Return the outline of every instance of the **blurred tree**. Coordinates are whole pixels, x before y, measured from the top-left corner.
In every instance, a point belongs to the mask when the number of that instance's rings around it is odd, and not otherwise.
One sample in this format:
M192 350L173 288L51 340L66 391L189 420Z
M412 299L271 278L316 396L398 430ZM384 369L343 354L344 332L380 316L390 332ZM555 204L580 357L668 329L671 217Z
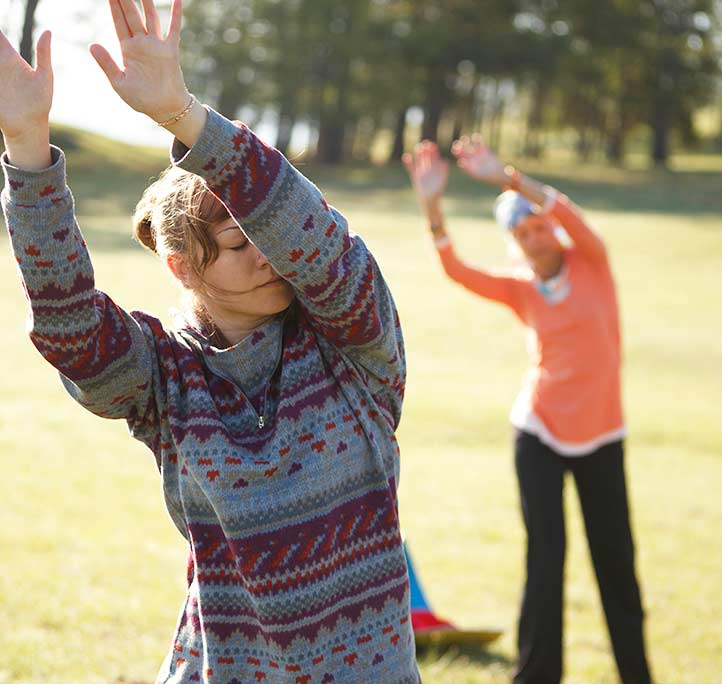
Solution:
M644 36L643 46L648 52L649 66L648 121L653 131L651 155L655 166L666 166L669 154L669 136L672 129L678 130L688 144L695 136L691 121L693 111L708 102L712 93L712 75L717 73L718 65L713 56L710 37L712 25L713 2L709 0L656 0L643 6L648 19L648 29Z
M184 65L191 88L231 117L247 106L244 115L277 122L276 146L287 151L295 125L305 123L317 138L317 158L333 164L353 156L368 158L377 135L383 131L393 161L403 153L409 108L419 107L423 113L421 136L446 144L462 133L482 129L492 145L499 147L506 113L525 104L526 132L518 137L525 154L541 154L549 130L574 129L580 158L602 153L615 163L623 161L628 136L642 125L652 132L651 158L659 165L666 163L671 132L688 141L694 140L693 113L712 96L711 78L720 76L712 42L714 11L720 12L720 0L492 0L482 4L474 0L313 0L186 0Z
M35 25L35 13L40 0L26 0L23 25L19 49L20 49L20 55L31 65L33 65L34 51L34 42L33 38Z

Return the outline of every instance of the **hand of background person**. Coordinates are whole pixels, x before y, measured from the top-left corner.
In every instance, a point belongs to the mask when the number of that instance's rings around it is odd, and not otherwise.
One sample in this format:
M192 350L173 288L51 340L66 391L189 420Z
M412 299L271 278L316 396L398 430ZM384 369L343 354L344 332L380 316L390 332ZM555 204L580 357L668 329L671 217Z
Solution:
M159 16L153 0L142 0L143 14L133 0L109 0L112 18L120 45L123 68L116 64L106 48L98 44L90 45L90 52L106 75L116 93L133 109L148 116L157 122L163 122L181 113L190 101L190 95L186 87L180 65L180 40L182 9L182 0L173 0L169 25L166 35L162 34Z
M407 153L403 155L402 160L406 168L413 186L422 205L427 206L441 199L445 190L448 180L449 166L447 161L441 158L438 147L435 143L426 140L416 145L413 154Z
M51 61L51 34L47 30L39 38L36 49L36 68L32 68L16 51L4 34L0 31L0 126L8 154L13 164L26 169L40 169L50 165L49 130L49 117L53 96L53 73Z
M492 151L487 147L479 134L475 134L471 137L465 136L454 142L451 150L457 161L457 165L468 175L477 180L497 186L505 186L510 181L504 170L504 165Z

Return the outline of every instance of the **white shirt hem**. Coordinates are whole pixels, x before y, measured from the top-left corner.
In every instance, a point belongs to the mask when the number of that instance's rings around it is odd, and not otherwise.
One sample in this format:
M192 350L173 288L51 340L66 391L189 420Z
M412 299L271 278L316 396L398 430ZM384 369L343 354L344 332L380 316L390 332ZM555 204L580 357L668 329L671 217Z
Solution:
M534 435L544 444L562 456L575 457L583 457L610 443L618 441L626 437L627 430L625 425L583 442L570 442L561 440L555 437L533 411L529 411L526 415L520 415L520 411L511 410L510 421L514 427Z

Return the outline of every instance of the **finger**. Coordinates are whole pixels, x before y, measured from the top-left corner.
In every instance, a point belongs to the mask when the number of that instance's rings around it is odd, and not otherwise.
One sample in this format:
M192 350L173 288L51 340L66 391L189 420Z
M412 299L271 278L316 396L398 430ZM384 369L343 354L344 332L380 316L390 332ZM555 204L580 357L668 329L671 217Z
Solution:
M415 183L416 179L416 167L414 159L412 155L407 153L402 156L402 162L406 169L412 183Z
M160 20L153 0L142 0L146 29L148 33L156 36L161 37Z
M51 31L44 31L37 42L35 62L36 66L36 71L40 71L50 73L52 72L51 55Z
M182 21L182 0L173 0L170 19L166 38L169 39L180 40Z
M98 44L92 44L89 49L92 55L108 79L114 90L125 73L119 67L105 48Z
M145 27L139 10L134 0L117 0L124 15L129 29L132 35L145 33Z
M472 138L473 147L478 150L485 148L484 138L479 133L475 133Z
M5 53L9 53L9 51L16 52L14 48L10 42L2 31L0 31L0 55L3 55Z
M130 29L126 21L125 16L117 0L109 0L109 4L116 33L120 43L132 36Z

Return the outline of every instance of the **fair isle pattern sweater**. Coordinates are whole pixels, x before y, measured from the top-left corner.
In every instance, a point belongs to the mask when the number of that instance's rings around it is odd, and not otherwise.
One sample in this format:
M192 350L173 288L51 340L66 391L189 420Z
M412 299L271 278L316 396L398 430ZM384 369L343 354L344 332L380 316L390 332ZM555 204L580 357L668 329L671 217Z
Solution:
M73 200L66 183L63 152L53 149L54 166L39 172L23 172L2 159L7 180L1 201L31 310L30 337L40 352L60 373L67 390L82 405L99 416L127 420L131 434L153 450L161 475L166 506L174 523L189 543L188 588L171 647L157 679L159 683L258 684L413 684L419 683L409 611L408 575L400 536L396 491L400 467L395 432L400 416L405 377L403 341L393 300L376 263L360 238L348 232L346 221L278 151L263 144L247 127L236 125L211 110L204 131L191 151L175 142L173 162L202 177L280 274L291 283L297 296L290 312L269 322L231 349L216 349L197 323L167 331L156 318L141 312L126 313L95 286L91 261L75 220Z

